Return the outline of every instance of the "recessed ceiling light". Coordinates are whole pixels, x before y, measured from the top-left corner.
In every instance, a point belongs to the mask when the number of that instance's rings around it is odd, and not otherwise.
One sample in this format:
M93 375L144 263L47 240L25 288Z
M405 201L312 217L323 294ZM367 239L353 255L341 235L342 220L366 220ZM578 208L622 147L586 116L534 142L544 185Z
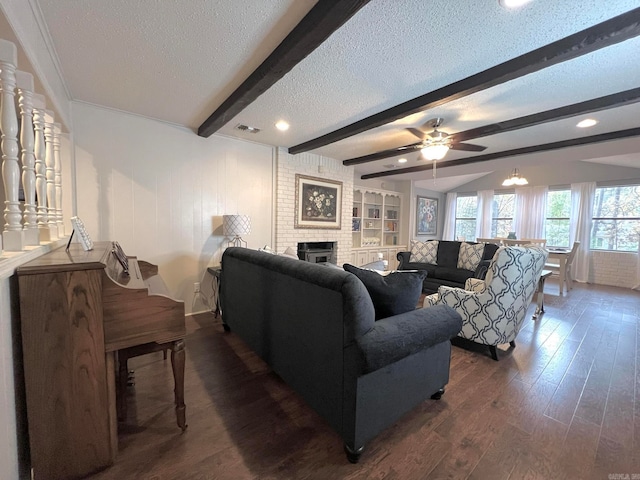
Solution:
M400 158L399 160L398 158L398 163L406 163L407 161L407 159L405 158Z
M599 122L598 121L594 119L589 118L583 120L579 122L576 126L580 128L586 128L591 127L597 124Z
M499 3L503 8L510 9L518 8L530 2L532 0L499 0Z
M282 120L279 120L275 125L278 130L282 131L286 131L288 130L290 126L286 121Z

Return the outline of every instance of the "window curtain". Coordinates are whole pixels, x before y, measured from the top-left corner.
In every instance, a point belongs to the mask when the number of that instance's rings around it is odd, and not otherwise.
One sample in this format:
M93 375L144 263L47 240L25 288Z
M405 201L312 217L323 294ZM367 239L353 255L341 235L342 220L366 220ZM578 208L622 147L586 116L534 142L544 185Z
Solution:
M595 182L584 182L586 183L571 184L571 203L570 226L570 242L572 246L574 241L580 241L580 246L574 258L572 265L572 276L574 280L585 283L589 281L590 267L590 242L596 186Z
M456 213L457 193L455 192L451 192L446 194L445 203L445 211L443 232L442 239L445 240L454 240L455 234Z
M491 228L492 222L493 204L494 190L483 190L477 192L477 203L476 226L476 238L492 238Z
M639 243L638 250L636 258L636 284L632 289L636 290L640 290L640 237L639 239Z
M536 186L530 187L516 188L515 193L516 196L514 218L514 229L518 239L540 239L545 238L546 205L547 201L548 186Z

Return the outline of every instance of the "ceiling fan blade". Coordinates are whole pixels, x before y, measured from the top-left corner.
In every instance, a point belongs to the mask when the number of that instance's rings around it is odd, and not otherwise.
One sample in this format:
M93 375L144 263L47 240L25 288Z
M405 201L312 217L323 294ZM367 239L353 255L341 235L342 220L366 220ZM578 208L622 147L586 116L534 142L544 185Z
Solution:
M450 149L457 150L475 152L480 152L486 150L487 147L479 145L467 143L454 143L450 145Z
M407 130L411 133L417 137L421 140L425 140L427 134L426 134L420 130L411 127L406 129Z

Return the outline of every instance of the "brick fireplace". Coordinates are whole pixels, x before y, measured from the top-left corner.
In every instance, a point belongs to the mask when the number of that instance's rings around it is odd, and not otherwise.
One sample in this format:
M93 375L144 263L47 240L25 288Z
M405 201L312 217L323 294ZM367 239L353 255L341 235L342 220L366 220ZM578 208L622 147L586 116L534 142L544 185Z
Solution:
M337 242L299 242L297 252L299 259L313 263L330 263L337 264Z
M276 155L276 177L275 247L278 252L282 252L289 247L297 251L299 243L318 242L335 242L333 257L338 265L350 262L350 256L352 244L351 219L352 213L354 168L343 166L340 161L314 154L306 153L295 155L290 155L285 148L278 148ZM341 229L294 228L295 208L295 174L300 174L334 180L342 182Z

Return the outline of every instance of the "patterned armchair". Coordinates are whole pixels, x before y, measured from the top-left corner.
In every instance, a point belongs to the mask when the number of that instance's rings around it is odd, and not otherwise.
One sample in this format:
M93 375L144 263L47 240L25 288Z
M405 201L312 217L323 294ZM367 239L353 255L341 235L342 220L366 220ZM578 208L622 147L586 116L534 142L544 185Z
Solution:
M455 309L463 317L463 327L458 336L489 347L494 360L498 360L496 345L509 343L515 348L515 340L537 287L539 279L548 255L546 250L537 246L519 247L499 247L492 259L485 280L471 278L466 281L464 289L441 286L436 294L425 297L424 307L440 304L445 304Z

